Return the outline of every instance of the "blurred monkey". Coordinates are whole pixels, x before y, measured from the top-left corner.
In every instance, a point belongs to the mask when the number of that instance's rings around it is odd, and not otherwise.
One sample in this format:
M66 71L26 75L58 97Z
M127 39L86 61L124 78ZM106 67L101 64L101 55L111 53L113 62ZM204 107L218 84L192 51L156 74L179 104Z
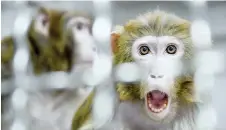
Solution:
M63 71L70 73L78 66L88 65L88 66L92 65L92 61L96 53L96 48L92 34L92 25L93 23L92 16L84 12L72 11L66 11L40 7L37 14L34 16L29 28L27 35L27 43L29 50L31 64L29 67L31 72L35 75L42 75L50 72ZM77 90L56 89L54 90L33 92L29 93L29 101L28 110L32 116L32 120L34 124L30 125L35 129L51 129L56 130L61 129L65 130L70 128L70 124L76 104L80 101L81 97ZM3 81L13 77L13 72L12 63L16 48L13 36L9 36L2 39L1 44L1 72ZM2 122L4 129L8 126L13 117L13 112L10 105L11 94L7 95L2 95L3 99L2 111L3 115L3 122Z

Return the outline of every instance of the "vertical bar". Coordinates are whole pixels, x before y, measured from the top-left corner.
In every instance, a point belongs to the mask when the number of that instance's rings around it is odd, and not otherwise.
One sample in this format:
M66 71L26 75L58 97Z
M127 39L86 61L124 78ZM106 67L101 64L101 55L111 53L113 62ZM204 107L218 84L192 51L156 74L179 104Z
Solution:
M29 117L26 110L27 106L28 98L28 96L26 92L23 88L23 87L28 85L27 76L27 71L29 60L29 50L26 42L27 42L26 36L29 26L31 22L31 18L32 18L29 10L25 10L20 12L20 13L15 21L13 33L13 37L15 42L16 50L15 55L13 61L14 76L16 89L13 93L12 98L12 105L14 109L15 113L15 119L13 124L11 128L11 130L19 130L17 129L25 130L29 130Z
M205 60L206 57L201 57L199 56L204 56L203 53L211 49L212 45L211 35L211 31L207 21L206 22L207 18L205 13L206 11L206 1L192 1L190 8L191 10L191 15L193 16L192 20L193 19L191 27L191 36L194 46L195 54L195 58L194 62L196 69L195 73L195 77L194 81L197 87L196 86L198 92L206 91L204 90L200 90L205 88L208 86L205 86L204 82L207 77L207 76L204 71L202 71L205 64L204 62L200 62L200 61ZM211 81L208 87L213 87L212 81L213 79L213 75L211 74L212 75L208 75L209 81ZM209 68L210 70L213 68ZM195 96L200 96L198 95L197 95ZM205 98L200 99L201 100Z
M191 0L190 5L189 3L191 15L193 20L198 19L203 19L208 21L208 14L206 12L208 11L208 7L207 2L206 0Z
M200 110L199 114L197 114L196 120L197 124L196 129L214 129L216 125L217 121L216 113L213 107L212 106L212 90L215 86L215 74L222 70L220 69L219 68L219 63L222 64L221 61L221 55L216 51L212 50L212 41L211 30L208 23L207 7L206 2L205 0L203 1L194 1L192 2L191 11L193 18L193 20L191 28L191 37L194 44L195 54L194 61L195 67L194 84L195 86L196 100L200 102L200 106L199 104L198 107ZM203 119L207 118L212 117L206 122L211 121L211 124L203 125L202 126Z
M104 77L111 75L112 67L112 54L110 40L112 23L111 22L111 10L110 1L106 0L107 1L93 1L95 12L96 19L95 19L93 27L93 35L96 42L97 46L99 52L94 59L93 68L92 73L93 73L95 78L99 81Z
M94 129L97 129L101 127L105 124L112 119L114 113L115 105L117 99L116 94L114 87L114 78L112 74L112 58L111 39L110 41L112 23L111 22L111 10L110 1L106 0L104 1L93 1L94 5L96 19L95 19L93 27L93 35L97 43L97 47L99 52L94 61L92 73L95 78L97 84L98 84L95 88L95 94L93 106L93 119ZM100 106L106 106L102 109L100 109L99 105ZM107 104L109 105L104 105Z
M110 1L106 0L107 1L102 0L104 1L93 1L95 12L96 18L93 27L93 35L95 39L97 42L98 48L99 48L107 54L111 55L111 44L108 43L110 43L111 29L112 25L111 20L111 10Z
M208 12L207 5L206 6L207 2L206 0L195 0L190 3L190 10L192 18L192 24L191 31L192 39L194 43L195 47L195 49L210 49L212 46L211 32L208 21L209 21L209 19L207 13Z
M204 99L206 100L202 102L208 101L211 102L211 88L212 90L214 86L214 82L215 74L216 74L222 71L223 62L222 61L223 58L221 54L215 50L212 49L213 45L211 30L208 21L209 20L208 16L207 1L203 0L204 1L194 1L190 4L190 8L193 18L191 29L191 35L193 43L194 43L195 57L194 63L196 68L195 77L195 82L197 90L200 95L198 96L200 100ZM215 61L210 63L211 59L213 61Z

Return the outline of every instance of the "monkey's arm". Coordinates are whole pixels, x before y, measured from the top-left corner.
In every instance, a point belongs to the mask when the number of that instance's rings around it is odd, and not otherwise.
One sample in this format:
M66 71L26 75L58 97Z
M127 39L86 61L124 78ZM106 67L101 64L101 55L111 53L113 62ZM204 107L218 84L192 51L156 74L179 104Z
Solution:
M115 90L114 85L109 82L109 80L105 80L104 83L103 83L96 88L91 91L89 96L88 96L84 102L78 109L73 119L72 126L72 130L76 130L81 129L82 126L84 129L84 130L96 129L110 129L113 127L109 124L111 124L113 119L115 115L115 112L117 108L117 104L119 103L118 97ZM87 124L89 120L92 123L88 124L89 128L87 128ZM83 127L84 125L86 128Z
M91 113L93 101L94 95L94 91L93 89L85 100L77 110L73 118L72 123L71 130L78 130L85 126L87 122L91 119Z
M14 55L14 50L15 48L12 36L9 36L5 37L5 38L1 40L1 75L2 75L1 79L6 79L11 77L13 72L12 67L12 62Z

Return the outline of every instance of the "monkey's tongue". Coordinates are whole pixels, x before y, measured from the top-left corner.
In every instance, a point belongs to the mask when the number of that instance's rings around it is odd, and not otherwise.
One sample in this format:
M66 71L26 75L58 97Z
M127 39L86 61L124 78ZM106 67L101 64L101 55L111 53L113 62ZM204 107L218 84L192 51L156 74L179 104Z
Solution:
M168 99L168 98L167 94L162 92L158 90L154 90L150 92L147 94L147 96L148 104L155 108L161 108L167 105Z

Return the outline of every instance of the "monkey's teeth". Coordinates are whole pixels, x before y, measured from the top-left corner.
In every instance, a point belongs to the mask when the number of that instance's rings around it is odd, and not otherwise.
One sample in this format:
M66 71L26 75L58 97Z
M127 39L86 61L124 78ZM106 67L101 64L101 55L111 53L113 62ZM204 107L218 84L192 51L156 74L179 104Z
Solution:
M156 112L160 112L160 110L159 109L155 109Z
M152 112L153 111L157 113L161 112L161 110L160 109L152 108Z
M151 104L151 101L149 100L148 99L148 104L152 105Z
M164 104L163 107L165 109L167 105L168 104Z
M148 103L148 106L151 110L152 111L156 113L159 113L163 111L167 106L167 104L164 104L161 108L157 109L159 108L154 108L154 106L150 103Z
M152 105L150 103L148 104L151 109L152 107Z

